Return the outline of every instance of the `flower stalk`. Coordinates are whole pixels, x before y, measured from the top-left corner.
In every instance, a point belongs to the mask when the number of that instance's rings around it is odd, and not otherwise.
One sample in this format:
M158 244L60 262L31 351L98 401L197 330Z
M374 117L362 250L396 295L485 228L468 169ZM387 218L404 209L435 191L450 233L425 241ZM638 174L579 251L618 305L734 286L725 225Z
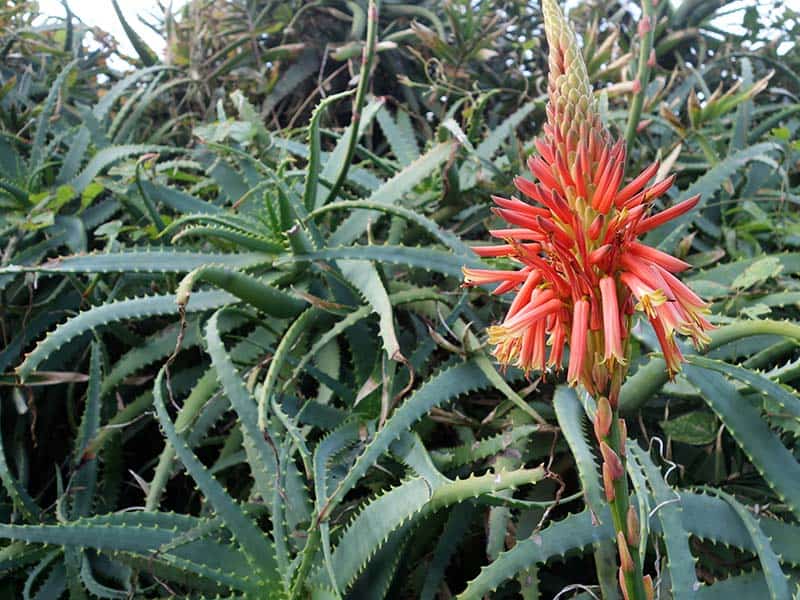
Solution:
M359 135L359 129L370 76L377 50L377 38L380 0L370 0L368 4L366 41L362 53L358 84L354 101L349 133L348 143L345 156L342 162L342 166L331 188L323 205L333 201L344 182L355 152ZM307 207L311 210L318 207Z
M620 560L619 575L619 583L625 600L652 600L652 581L649 575L644 576L638 548L641 543L637 510L630 501L629 489L625 467L625 447L627 436L624 419L619 418L617 405L613 405L602 395L597 401L597 408L594 421L594 431L601 449L603 480L606 497L610 507Z
M655 67L656 57L654 48L655 13L656 0L641 0L642 14L637 29L640 44L637 71L634 86L634 93L629 110L628 119L625 135L626 143L630 145L633 141L638 129L647 86L649 82L651 68Z

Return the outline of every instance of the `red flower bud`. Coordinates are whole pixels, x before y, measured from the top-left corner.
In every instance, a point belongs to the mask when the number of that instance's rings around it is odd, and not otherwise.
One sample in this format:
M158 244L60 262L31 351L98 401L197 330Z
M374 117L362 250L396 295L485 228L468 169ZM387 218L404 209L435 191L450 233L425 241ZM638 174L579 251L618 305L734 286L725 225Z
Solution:
M610 469L607 463L603 463L602 468L602 472L604 489L607 501L610 502L614 501L616 496L615 494L614 483L611 473Z
M593 220L590 225L588 231L589 238L593 241L597 240L601 232L604 222L604 217L602 214L598 214Z
M601 442L600 447L601 453L605 464L608 465L610 475L613 480L619 480L624 474L624 469L621 460L615 451L605 442Z
M640 525L636 509L633 506L629 506L626 520L627 534L626 538L628 543L631 547L638 547L640 542Z
M612 415L612 410L607 398L601 397L598 402L594 422L594 429L596 437L600 443L608 436L610 431Z
M624 600L630 600L625 580L625 573L621 567L618 571L618 578L623 597Z
M647 575L643 577L643 585L645 590L646 600L654 600L655 596L653 581L651 575Z
M634 565L626 539L621 530L617 535L617 542L620 558L621 570L625 573L632 573L634 570Z
M652 31L651 20L649 16L643 16L640 20L638 24L638 34L641 39L648 33Z

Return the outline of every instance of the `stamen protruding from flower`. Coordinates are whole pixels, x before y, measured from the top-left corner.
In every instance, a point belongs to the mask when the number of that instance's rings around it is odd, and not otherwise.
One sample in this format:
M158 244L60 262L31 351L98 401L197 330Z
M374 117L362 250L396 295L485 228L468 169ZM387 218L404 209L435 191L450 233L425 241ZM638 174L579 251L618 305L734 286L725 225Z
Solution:
M649 318L656 318L656 309L667 301L665 294L661 289L653 289L648 286L640 279L631 273L625 272L620 275L620 279L631 291L638 301L635 308L646 313Z
M659 318L652 318L650 321L657 337L665 359L667 370L671 377L679 371L683 356L681 350L677 345L674 338L674 333L666 331L664 323Z

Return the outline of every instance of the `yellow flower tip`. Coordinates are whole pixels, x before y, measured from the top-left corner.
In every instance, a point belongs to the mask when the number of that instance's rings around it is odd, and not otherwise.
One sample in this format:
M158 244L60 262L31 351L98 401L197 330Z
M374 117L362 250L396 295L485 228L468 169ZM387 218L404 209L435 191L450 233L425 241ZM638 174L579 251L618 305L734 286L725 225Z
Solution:
M615 364L622 366L627 365L627 359L623 356L615 353L608 356L603 356L598 364L607 366L608 370L611 371L613 370Z
M667 372L668 378L670 382L674 382L676 377L681 371L682 364L681 362L673 363L667 362Z
M502 371L504 372L511 363L513 356L513 344L511 339L506 342L496 345L491 353L500 365Z
M666 296L660 288L648 293L642 295L639 301L635 306L635 309L646 313L648 317L655 318L657 314L656 308L664 304L667 300Z
M463 278L462 287L467 287L472 285L470 282L470 278L469 269L466 267L462 266L461 271L462 269L462 274Z
M475 277L473 274L473 270L465 266L462 266L463 284L465 286L470 286L476 284Z
M705 333L702 329L698 327L698 328L693 331L689 334L692 338L693 344L697 349L701 349L709 345L711 341L710 336Z
M491 326L487 329L488 341L490 344L498 346L510 340L511 336L510 330L506 327L501 325Z
M488 269L479 269L464 267L462 267L462 272L464 280L463 283L467 286L484 285L503 281L505 277L505 272Z

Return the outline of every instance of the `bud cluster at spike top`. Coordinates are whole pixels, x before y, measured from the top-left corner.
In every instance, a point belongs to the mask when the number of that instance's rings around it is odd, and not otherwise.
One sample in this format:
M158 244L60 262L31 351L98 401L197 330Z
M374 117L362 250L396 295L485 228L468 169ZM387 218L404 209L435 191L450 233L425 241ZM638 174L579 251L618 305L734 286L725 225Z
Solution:
M674 175L648 186L659 168L655 162L626 184L622 184L627 151L622 140L615 141L600 121L582 57L573 34L555 0L543 0L545 27L550 50L547 118L542 137L536 141L538 156L531 156L527 164L536 182L518 176L514 183L523 198L493 198L497 206L493 211L510 225L489 232L503 244L473 248L480 257L507 257L519 265L519 270L464 269L464 285L498 284L495 294L517 291L503 323L489 328L489 340L500 363L517 366L527 372L561 368L565 347L569 346L568 383L581 383L590 393L606 395L615 403L624 373L632 314L641 310L653 325L671 375L678 371L683 358L675 339L676 333L690 336L696 345L707 343L711 324L703 317L709 306L674 276L691 265L636 240L642 235L691 210L699 201L699 195L654 214L653 203L672 186Z

